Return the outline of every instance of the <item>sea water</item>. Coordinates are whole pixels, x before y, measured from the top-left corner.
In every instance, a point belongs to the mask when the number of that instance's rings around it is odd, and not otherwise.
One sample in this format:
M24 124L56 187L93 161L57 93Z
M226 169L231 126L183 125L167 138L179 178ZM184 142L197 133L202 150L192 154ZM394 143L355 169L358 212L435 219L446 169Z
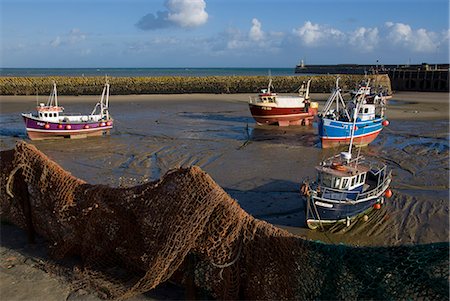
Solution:
M99 76L128 77L132 77L187 76L203 77L208 76L268 76L270 74L274 76L295 76L294 68L271 68L266 68L0 68L0 76L23 77L68 76Z

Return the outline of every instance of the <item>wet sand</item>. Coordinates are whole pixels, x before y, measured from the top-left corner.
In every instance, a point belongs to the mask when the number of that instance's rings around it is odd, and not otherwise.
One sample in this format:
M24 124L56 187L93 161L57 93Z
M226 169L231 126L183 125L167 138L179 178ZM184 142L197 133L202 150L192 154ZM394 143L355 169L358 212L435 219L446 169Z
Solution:
M304 201L300 198L299 185L304 178L316 176L314 166L323 159L341 150L337 149L320 150L316 127L289 127L257 126L251 116L247 106L248 94L215 95L205 94L111 96L110 111L116 121L111 136L78 140L37 141L32 143L74 175L91 183L129 186L157 179L169 169L194 164L205 170L248 212L256 217L277 225L304 237L329 243L344 243L363 246L416 244L449 241L449 94L443 93L398 92L389 100L387 114L390 124L370 146L362 148L361 152L366 156L384 160L393 171L392 187L394 194L379 211L370 213L368 222L359 221L349 228L337 227L332 231L324 233L306 229L304 223ZM0 96L0 149L11 149L17 140L27 138L19 113L32 110L36 103L35 97L17 96ZM29 248L24 240L16 244L5 243L5 237L18 230L11 226L2 226L2 263L18 254L35 259L35 254L24 255L23 250ZM68 112L90 112L98 97L62 97L58 99ZM5 285L17 277L16 284L26 287L23 278L24 270L1 266L1 290L10 293L18 288L14 285ZM312 98L318 101L321 109L328 95L313 93Z

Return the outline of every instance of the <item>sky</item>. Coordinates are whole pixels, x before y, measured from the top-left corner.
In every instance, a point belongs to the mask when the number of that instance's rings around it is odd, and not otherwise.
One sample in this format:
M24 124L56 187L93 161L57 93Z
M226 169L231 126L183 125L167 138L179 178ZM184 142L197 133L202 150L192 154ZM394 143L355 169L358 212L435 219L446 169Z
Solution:
M1 24L0 35L0 68L69 68L144 67L167 68L204 67L281 67L292 68L302 60L307 64L340 64L344 63L367 64L449 63L449 0L444 0L0 0Z

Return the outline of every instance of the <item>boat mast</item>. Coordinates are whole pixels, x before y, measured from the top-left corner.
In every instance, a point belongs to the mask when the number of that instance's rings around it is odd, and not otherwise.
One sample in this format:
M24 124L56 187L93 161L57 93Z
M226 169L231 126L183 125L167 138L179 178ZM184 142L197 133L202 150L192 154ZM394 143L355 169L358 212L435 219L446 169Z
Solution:
M58 107L58 103L57 94L56 82L54 82L54 94L55 106Z
M305 98L305 100L309 99L309 92L311 80L310 78L307 83Z
M336 81L336 88L335 88L330 96L327 101L323 109L321 114L324 116L329 110L335 99L337 98L337 94L339 89L338 84L339 80L339 76Z
M339 112L339 102L342 104L343 110L349 121L351 119L350 118L349 114L345 108L345 103L342 96L340 92L341 90L339 87L339 83L340 77L337 77L336 82L336 86L332 93L328 99L322 111L321 116L325 116L330 109L333 104L334 101L336 101L336 112Z
M356 106L353 113L353 121L351 129L351 136L348 153L350 156L351 159L351 154L352 146L354 138L354 135L358 113L363 101L365 98L365 92L368 89L370 80L369 79L366 83L366 87L364 89L364 93L359 94L356 98Z
M108 118L109 120L109 110L108 112L109 99L110 87L107 77L106 79L105 85L104 87L101 98L100 105L100 113L103 119L105 116L107 120Z
M58 106L57 93L56 83L57 82L53 81L53 89L51 93L50 94L47 104L47 106L54 106L52 105Z

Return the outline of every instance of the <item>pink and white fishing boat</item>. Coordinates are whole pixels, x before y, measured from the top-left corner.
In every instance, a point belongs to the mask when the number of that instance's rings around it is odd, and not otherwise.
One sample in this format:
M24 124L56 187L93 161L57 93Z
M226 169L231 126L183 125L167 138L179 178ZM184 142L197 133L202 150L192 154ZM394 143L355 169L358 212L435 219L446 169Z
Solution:
M318 112L318 102L311 102L309 98L309 90L311 79L307 83L303 83L299 90L299 94L294 96L284 95L279 95L271 91L272 85L272 80L270 79L267 89L262 89L257 98L250 97L249 104L250 110L253 117L259 125L266 124L278 124L279 126L300 125L307 125L311 124L315 116Z
M21 113L25 123L28 136L31 140L37 140L61 138L85 138L88 136L100 136L108 134L113 126L113 120L110 115L108 110L110 85L106 81L100 101L96 104L91 114L87 115L68 114L64 113L64 108L58 104L56 83L53 84L53 89L46 104L40 103L37 107L35 113Z

